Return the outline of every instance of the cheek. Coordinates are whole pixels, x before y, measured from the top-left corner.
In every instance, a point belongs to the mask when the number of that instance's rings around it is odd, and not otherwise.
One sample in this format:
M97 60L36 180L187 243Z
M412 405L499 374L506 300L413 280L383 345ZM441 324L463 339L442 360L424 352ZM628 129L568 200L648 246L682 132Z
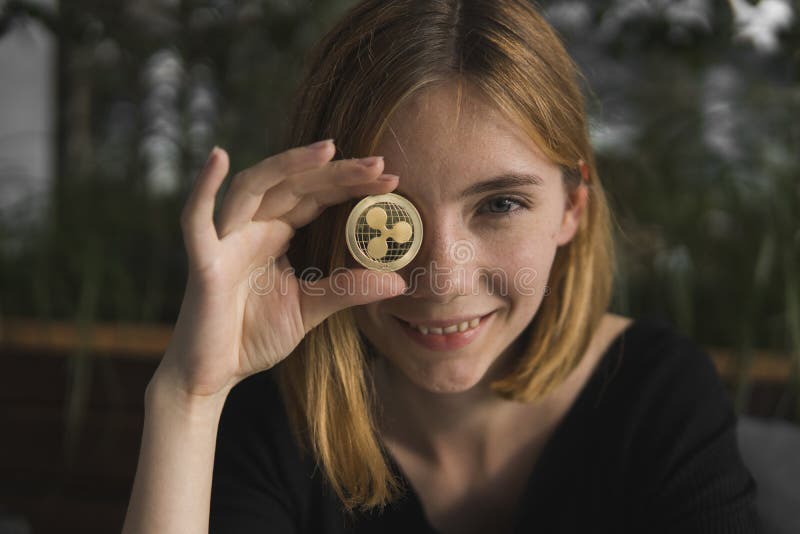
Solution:
M510 231L494 234L489 238L483 236L478 254L479 266L492 271L500 270L507 281L510 294L522 298L527 298L536 294L545 286L556 251L556 244L549 231Z
M533 246L545 245L549 242L555 243L561 224L560 214L551 202L546 204L519 210L516 215L510 215L505 218L477 220L470 226L474 238L482 242L494 244L495 248L504 247L515 247L523 243L529 243Z
M513 267L521 267L546 262L556 247L555 237L558 232L546 221L537 221L527 218L528 223L492 228L483 231L475 236L476 242L480 243L480 249L487 261L499 265L507 265Z

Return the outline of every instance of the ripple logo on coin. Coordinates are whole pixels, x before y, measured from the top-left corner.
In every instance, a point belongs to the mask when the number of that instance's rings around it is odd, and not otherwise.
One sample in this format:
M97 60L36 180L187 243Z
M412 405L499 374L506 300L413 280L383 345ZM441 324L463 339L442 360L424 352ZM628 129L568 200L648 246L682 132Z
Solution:
M419 251L422 241L423 231L421 218L415 206L407 199L395 193L367 196L357 203L351 211L346 224L346 241L351 254L360 264L369 269L383 271L396 271L410 263Z

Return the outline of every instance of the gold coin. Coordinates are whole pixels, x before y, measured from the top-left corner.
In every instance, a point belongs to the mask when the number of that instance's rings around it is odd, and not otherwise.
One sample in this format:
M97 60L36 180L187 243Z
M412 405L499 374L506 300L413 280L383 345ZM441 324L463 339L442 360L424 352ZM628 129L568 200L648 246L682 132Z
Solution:
M348 248L351 254L360 264L369 269L383 271L394 271L400 269L412 261L420 249L423 233L422 220L415 206L407 198L395 193L387 193L380 195L373 195L364 198L355 205L351 211L346 224L346 239Z

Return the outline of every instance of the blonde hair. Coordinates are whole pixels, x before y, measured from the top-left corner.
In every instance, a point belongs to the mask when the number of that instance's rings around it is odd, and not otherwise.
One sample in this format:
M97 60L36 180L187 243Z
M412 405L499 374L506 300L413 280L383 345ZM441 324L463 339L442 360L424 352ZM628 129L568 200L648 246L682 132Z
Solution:
M595 168L578 78L580 73L552 28L526 0L365 0L352 7L311 51L296 100L286 147L304 145L323 138L336 138L337 158L371 155L394 110L427 87L446 82L468 85L524 130L549 159L562 167L565 188L570 192L582 182L578 162L581 158L588 166L589 201L572 241L557 249L547 286L551 288L525 333L527 345L512 372L490 386L498 395L510 400L530 402L549 394L577 366L609 304L616 269L609 208ZM378 404L369 373L366 345L357 328L350 308L334 314L307 335L293 353L277 367L280 388L297 441L312 454L346 510L381 508L404 490L391 469L375 428ZM357 199L329 208L294 236L287 255L298 273L311 266L323 270L324 276L345 265L344 222Z

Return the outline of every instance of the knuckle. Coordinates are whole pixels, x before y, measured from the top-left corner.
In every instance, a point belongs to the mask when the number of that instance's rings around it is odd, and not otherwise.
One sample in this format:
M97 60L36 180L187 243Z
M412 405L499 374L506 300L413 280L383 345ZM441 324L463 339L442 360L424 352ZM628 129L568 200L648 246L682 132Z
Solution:
M334 162L334 169L342 172L350 170L358 167L355 164L356 159L352 158L347 158L349 159L344 159L338 160Z
M248 193L259 194L257 174L251 167L238 172L233 179L232 184L234 184L236 189Z
M287 214L277 219L281 223L281 228L278 233L279 233L281 241L290 241L296 234L296 229L294 226L291 215Z
M308 197L299 204L294 211L292 219L293 227L301 227L315 218L319 210L319 202L313 197Z
M333 195L321 198L317 197L312 198L310 211L314 218L318 217L323 211L335 203L336 203L336 199Z
M307 167L309 164L319 166L323 165L331 159L332 155L328 155L325 159L321 157L323 153L309 148L308 146L298 146L285 151L277 155L283 170L286 172L291 172L300 167Z
M250 173L249 169L245 169L238 172L234 175L232 179L232 183L234 183L240 186L244 185L248 182Z
M299 164L301 160L301 152L302 148L295 148L278 154L269 159L274 160L270 162L277 172L283 175L291 174Z
M335 162L332 170L336 178L340 180L345 179L349 176L352 176L354 172L360 172L363 168L353 164L354 159L348 159L346 160L339 160Z

